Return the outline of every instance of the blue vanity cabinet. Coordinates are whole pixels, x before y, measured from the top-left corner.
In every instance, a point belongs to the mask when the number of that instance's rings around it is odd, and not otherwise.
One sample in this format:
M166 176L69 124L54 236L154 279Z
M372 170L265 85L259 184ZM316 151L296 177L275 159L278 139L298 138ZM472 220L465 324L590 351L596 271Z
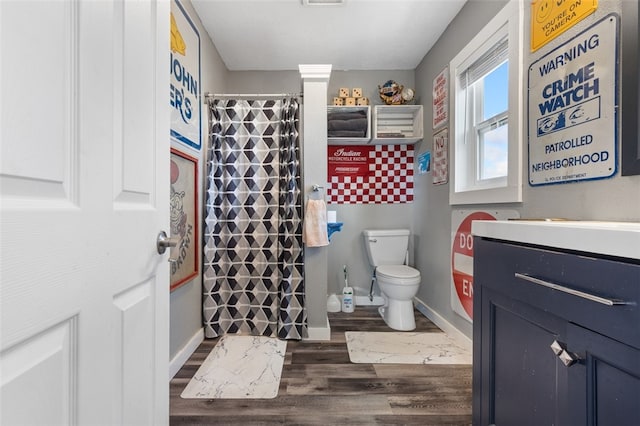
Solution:
M567 345L570 350L575 350L582 359L568 369L568 411L570 424L583 425L608 425L633 426L640 425L640 350L584 328L570 323L567 330ZM633 325L638 328L640 324Z
M558 405L562 390L557 385L563 378L557 376L564 371L557 369L556 356L548 349L550 344L562 334L562 320L541 310L536 309L527 304L511 299L504 294L488 288L477 291L477 284L474 283L474 298L481 298L483 307L474 306L474 361L473 370L474 425L512 425L533 426L557 424ZM476 313L481 310L481 318L487 320L481 324ZM481 326L480 338L475 328Z
M510 242L479 237L474 237L473 425L640 425L640 265L640 261Z

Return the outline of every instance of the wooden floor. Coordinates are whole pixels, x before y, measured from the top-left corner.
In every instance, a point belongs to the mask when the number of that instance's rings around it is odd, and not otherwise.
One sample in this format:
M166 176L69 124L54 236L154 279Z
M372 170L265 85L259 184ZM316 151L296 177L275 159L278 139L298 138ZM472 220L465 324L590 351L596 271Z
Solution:
M375 307L357 307L355 313L330 313L331 340L321 342L289 341L278 395L275 399L229 400L181 399L180 394L216 343L216 339L204 341L170 383L170 425L376 425L471 425L471 366L464 365L350 364L344 331L391 331L379 316ZM440 332L438 328L416 310L417 331Z

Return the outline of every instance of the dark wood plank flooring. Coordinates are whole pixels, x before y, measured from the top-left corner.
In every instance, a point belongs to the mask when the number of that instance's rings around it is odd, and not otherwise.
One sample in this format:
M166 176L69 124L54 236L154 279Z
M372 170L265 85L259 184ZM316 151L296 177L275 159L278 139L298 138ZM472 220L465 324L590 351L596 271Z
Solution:
M331 340L322 342L302 341L289 341L278 395L275 399L215 400L181 399L180 394L218 340L205 340L194 353L170 383L170 425L432 425L471 425L471 366L464 365L350 364L344 331L391 331L379 316L375 307L357 307L354 313L330 313ZM420 313L416 311L417 331L440 332L438 328Z

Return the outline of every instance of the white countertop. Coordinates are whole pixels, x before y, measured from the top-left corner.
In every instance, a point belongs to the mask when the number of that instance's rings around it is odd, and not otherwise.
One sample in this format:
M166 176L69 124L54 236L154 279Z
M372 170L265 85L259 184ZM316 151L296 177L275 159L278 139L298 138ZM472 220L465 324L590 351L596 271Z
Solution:
M624 222L545 220L517 220L515 221L473 221L472 226L472 234L497 239L560 248L636 259L640 259L640 222Z

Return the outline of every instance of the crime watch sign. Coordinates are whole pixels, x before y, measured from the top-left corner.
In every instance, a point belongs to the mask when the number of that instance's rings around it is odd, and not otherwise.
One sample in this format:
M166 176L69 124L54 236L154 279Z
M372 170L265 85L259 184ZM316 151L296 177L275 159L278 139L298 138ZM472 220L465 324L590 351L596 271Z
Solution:
M529 69L528 91L529 103L529 166L529 182L532 186L611 177L616 174L618 129L617 121L618 101L617 91L618 57L618 15L611 14L533 63Z

